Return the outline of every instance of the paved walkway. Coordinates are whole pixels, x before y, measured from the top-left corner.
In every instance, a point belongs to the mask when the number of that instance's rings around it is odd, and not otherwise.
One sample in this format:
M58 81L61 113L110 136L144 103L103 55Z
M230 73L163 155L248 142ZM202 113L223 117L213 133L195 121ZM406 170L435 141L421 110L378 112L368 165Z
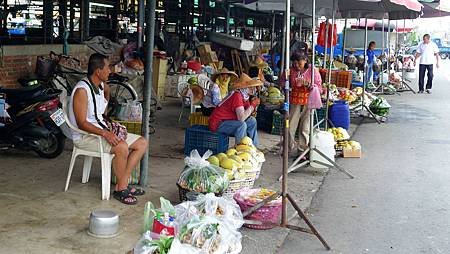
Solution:
M405 93L400 96L387 96L393 107L391 116L385 124L379 125L373 123L360 125L353 138L360 141L363 147L363 158L354 160L340 160L342 165L352 170L356 176L355 180L350 180L340 173L331 170L308 212L313 222L333 248L331 252L325 251L316 239L301 233L291 232L278 253L397 253L450 253L450 155L450 123L448 119L450 110L450 101L447 97L450 93L449 76L443 72L450 67L450 63L446 63L436 76L435 87L431 95L426 94L416 95Z

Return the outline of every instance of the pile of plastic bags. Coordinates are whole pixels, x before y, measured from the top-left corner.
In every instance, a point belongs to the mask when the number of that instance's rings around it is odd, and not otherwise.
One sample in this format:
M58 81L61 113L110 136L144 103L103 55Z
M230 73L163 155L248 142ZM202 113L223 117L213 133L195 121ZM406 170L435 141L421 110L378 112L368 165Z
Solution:
M161 197L161 208L156 210L151 203L147 205L146 211L144 217L144 234L134 248L134 254L201 254L205 253L212 254L235 254L240 253L242 249L241 241L242 235L237 231L244 223L242 214L240 209L234 200L230 200L220 197L216 197L212 192L205 195L199 195L196 201L190 201L184 202L174 207L166 200ZM175 218L175 236L170 236L153 233L152 231L153 224L149 222L155 220L158 213L162 213L169 214Z

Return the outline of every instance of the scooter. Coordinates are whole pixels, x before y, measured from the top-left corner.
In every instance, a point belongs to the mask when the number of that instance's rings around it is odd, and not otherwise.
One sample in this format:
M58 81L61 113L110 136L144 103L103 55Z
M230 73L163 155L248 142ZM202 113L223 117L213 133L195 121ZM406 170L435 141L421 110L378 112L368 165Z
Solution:
M16 89L8 89L0 88L0 93L5 99L6 103L9 107L7 111L11 119L0 128L0 149L8 149L13 148L27 151L31 150L37 153L40 157L47 158L54 158L61 154L64 148L65 142L65 138L60 127L65 122L63 112L60 106L59 95L62 91L51 88L44 88L40 86L29 87Z

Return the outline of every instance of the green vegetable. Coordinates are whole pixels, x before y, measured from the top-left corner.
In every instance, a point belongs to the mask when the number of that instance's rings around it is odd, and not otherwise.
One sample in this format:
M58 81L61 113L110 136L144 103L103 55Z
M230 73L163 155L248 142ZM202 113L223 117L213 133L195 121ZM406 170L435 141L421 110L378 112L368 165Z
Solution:
M162 237L158 240L153 240L150 242L150 246L155 246L157 247L157 251L159 251L159 254L167 254L169 251L171 247L172 243L174 239L173 237Z

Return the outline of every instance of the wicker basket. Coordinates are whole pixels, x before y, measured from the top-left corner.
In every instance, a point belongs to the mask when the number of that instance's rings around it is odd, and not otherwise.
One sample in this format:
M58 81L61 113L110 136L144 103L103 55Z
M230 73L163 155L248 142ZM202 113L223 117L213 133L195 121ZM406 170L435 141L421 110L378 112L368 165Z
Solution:
M274 202L272 201L257 210L244 218L244 219L248 220L252 220L259 221L263 224L259 225L249 224L244 224L245 227L254 229L263 230L274 228L275 226L279 224L280 216L281 216L282 204L281 202ZM241 208L241 211L245 211L253 207L255 204L246 201L241 199L239 191L234 194L233 198ZM248 190L243 190L246 191Z
M245 188L252 188L254 184L255 180L255 178L249 178L251 179L234 180L230 181L229 186L225 191L223 194L224 197L231 199L233 199L234 194L239 190Z
M192 191L188 189L186 189L181 186L178 183L176 184L179 190L179 197L181 202L188 201L190 201L187 196L189 192L190 193L194 193L195 195L202 194L208 194L205 192L198 192ZM215 193L215 196L220 197L224 194L222 193Z

